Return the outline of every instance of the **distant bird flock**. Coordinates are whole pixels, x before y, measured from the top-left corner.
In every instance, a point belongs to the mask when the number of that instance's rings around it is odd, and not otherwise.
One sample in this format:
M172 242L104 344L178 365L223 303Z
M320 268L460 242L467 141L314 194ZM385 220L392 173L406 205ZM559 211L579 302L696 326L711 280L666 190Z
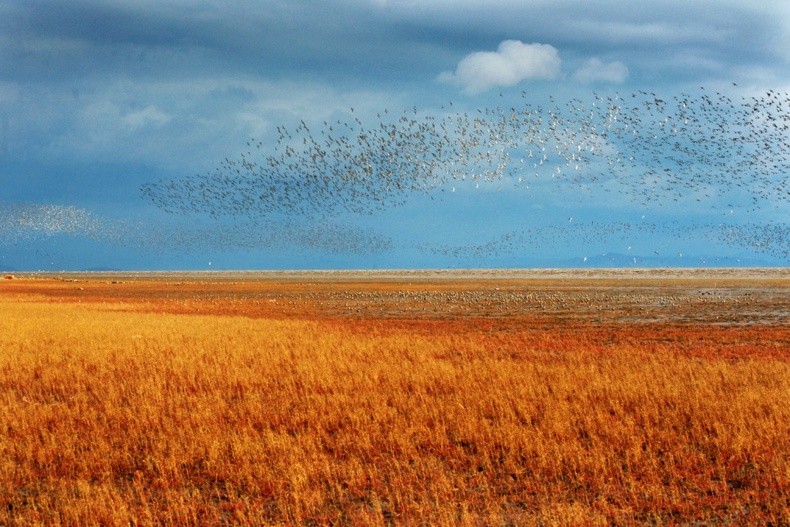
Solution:
M489 184L514 192L539 182L541 192L571 188L614 189L637 206L671 208L673 202L694 200L698 207L718 207L731 214L733 209L749 214L783 212L790 199L790 95L769 90L760 96L734 98L700 88L697 93L663 97L645 90L627 94L599 95L536 106L523 93L521 103L456 113L450 103L434 112L381 110L372 125L365 123L352 108L343 118L311 125L303 120L291 130L280 125L273 145L252 139L238 158L226 158L213 172L147 184L141 190L144 198L164 211L186 218L197 215L215 218L215 225L190 231L132 223L99 221L87 212L68 207L11 205L0 208L0 231L39 236L52 231L157 245L152 239L170 238L177 243L216 246L255 247L294 243L345 253L365 253L391 249L391 242L383 235L329 221L343 214L371 214L402 205L417 194L441 197L460 188L471 191ZM608 224L574 221L572 217L562 226L515 230L485 244L454 247L421 244L419 249L452 257L482 258L509 253L548 237L570 233L584 237L643 234L660 229L681 236L683 227L671 223ZM784 223L759 221L733 223L721 222L701 226L712 240L776 256L788 257L788 226ZM269 222L280 226L275 230L260 229ZM536 199L535 193L527 192L523 199Z
M314 132L303 120L293 131L281 126L274 146L252 140L238 159L226 159L214 172L143 186L145 196L164 210L181 213L197 212L220 216L264 217L273 214L324 216L340 211L365 213L402 204L412 192L428 193L465 181L527 184L532 178L546 176L568 184L591 185L612 179L641 203L678 199L691 192L724 193L739 188L750 196L753 205L788 201L790 97L769 90L763 97L743 98L736 102L721 93L708 95L703 88L698 96L684 94L665 99L648 92L606 96L594 95L588 102L577 99L545 108L524 102L520 107L482 109L469 113L421 114L416 107L394 118L386 109L374 126L366 126L352 111L348 119L326 122Z
M392 246L389 238L376 234L373 230L331 221L314 224L305 224L297 221L255 222L246 221L220 222L197 225L189 221L165 223L110 219L81 208L70 206L23 203L0 204L0 245L10 246L62 236L92 240L154 253L169 252L182 253L200 250L222 251L265 247L283 249L296 247L330 253L355 255L387 250Z

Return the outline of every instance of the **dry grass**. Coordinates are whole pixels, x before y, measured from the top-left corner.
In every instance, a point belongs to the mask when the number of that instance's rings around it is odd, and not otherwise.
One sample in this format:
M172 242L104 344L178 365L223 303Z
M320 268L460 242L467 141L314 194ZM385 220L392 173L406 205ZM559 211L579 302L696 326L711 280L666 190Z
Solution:
M17 279L0 286L0 525L281 525L415 525L644 525L788 525L790 519L790 330L785 323L715 323L717 313L744 311L776 314L782 284L773 284L762 293L738 285L719 303L699 284L627 285L616 291L613 285L518 283L300 283L174 284L157 281L114 284ZM674 294L665 314L697 306L694 320L661 316L637 323L633 295L665 295ZM543 308L509 305L513 295L529 293Z

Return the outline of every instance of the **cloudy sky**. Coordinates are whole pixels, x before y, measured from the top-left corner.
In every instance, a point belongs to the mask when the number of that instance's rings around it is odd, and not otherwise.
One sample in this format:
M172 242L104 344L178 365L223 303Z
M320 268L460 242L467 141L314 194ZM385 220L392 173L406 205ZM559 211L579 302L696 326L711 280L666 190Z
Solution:
M696 1L468 0L210 1L192 0L0 0L0 269L204 269L494 267L561 265L646 265L788 264L786 178L786 129L775 129L759 162L740 163L729 154L719 177L706 181L716 166L698 145L717 138L716 126L728 100L738 109L770 106L763 120L783 120L790 83L790 4L784 0L704 0ZM595 136L616 157L637 158L627 165L604 166L603 157L586 162L576 178L531 168L527 185L514 169L497 178L474 178L469 156L447 180L391 198L343 187L344 199L297 184L314 199L356 205L306 213L304 207L260 206L263 200L300 199L291 175L283 175L284 191L261 191L246 178L241 191L232 180L245 161L261 165L284 156L283 129L295 143L401 125L395 116L408 115L412 125L467 116L532 115L542 132L558 134L551 122L569 123L581 106L603 121L602 105L612 103L639 114L633 136ZM693 132L679 132L671 162L633 140L660 136L659 121L647 119L653 101L691 100L688 106L705 107L707 97L714 97L716 116L701 118ZM166 206L199 183L214 185L211 196L190 209ZM531 129L517 129L508 156L528 157ZM255 194L256 207L222 201L226 188ZM588 149L591 135L571 142L564 127L555 142ZM313 180L338 176L311 168ZM455 142L462 130L455 127L443 141Z

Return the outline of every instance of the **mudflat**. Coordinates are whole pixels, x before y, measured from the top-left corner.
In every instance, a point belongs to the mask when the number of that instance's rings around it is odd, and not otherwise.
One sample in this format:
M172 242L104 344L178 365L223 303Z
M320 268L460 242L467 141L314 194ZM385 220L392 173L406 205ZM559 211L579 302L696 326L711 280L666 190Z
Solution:
M699 322L721 324L783 324L790 321L790 268L716 268L712 269L515 269L475 270L240 271L47 273L19 274L5 285L6 291L28 291L64 301L106 302L115 300L163 311L237 314L254 317L297 317L302 316L440 319L445 318L509 318L528 315L599 322Z

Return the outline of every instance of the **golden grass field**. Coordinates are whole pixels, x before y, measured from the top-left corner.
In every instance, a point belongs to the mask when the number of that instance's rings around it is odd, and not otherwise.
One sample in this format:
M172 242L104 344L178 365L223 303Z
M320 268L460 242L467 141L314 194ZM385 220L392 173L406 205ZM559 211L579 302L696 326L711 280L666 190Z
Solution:
M299 273L22 276L0 281L0 525L790 525L790 275L781 270L626 273Z

